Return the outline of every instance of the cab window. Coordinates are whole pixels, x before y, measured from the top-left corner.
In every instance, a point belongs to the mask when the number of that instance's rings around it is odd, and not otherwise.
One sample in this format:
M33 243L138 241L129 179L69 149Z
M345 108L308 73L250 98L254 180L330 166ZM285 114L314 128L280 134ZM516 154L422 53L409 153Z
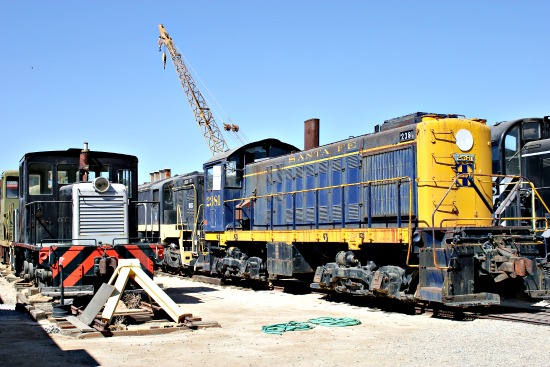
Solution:
M523 139L526 143L527 141L540 140L541 138L541 127L540 123L536 122L523 123L522 128Z
M209 168L206 171L206 189L209 190L219 190L221 189L222 167L221 165L217 165Z
M71 184L78 181L78 166L74 164L59 164L57 167L57 184Z
M132 170L128 169L122 169L117 171L117 182L125 185L127 193L129 198L132 198Z
M6 198L11 199L17 198L18 196L18 177L16 176L7 176L6 179Z
M212 190L213 184L213 167L211 167L206 170L206 185L205 185L207 190Z
M88 181L92 181L96 178L99 177L103 177L107 179L107 180L111 182L112 181L110 177L109 166L91 166L90 169L88 176Z
M173 210L173 189L172 191L173 186L172 185L168 185L163 188L164 193L163 197L164 201L164 210Z
M505 154L504 152L505 164L505 174L510 175L520 175L520 162L519 145L518 132L518 128L516 125L506 136L504 142Z
M225 186L227 188L240 188L241 186L242 176L243 175L238 172L237 162L233 161L228 161L226 164L226 170L225 175L226 173Z
M29 163L28 168L28 194L33 195L52 195L52 176L53 168L51 164L43 163Z

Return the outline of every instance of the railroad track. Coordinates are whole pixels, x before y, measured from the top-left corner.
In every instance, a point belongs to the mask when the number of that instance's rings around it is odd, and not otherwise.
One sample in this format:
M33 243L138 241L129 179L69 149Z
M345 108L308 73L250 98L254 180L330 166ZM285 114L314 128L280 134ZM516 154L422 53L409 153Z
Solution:
M503 312L498 312L479 315L478 318L483 319L499 320L525 323L550 326L550 309L546 308L541 310L532 310L526 311L525 309L507 310Z

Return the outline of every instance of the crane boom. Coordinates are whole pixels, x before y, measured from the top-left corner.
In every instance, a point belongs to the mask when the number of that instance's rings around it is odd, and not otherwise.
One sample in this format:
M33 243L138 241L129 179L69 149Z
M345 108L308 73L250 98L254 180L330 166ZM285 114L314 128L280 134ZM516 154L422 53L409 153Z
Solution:
M171 38L161 23L158 27L160 32L159 41L159 48L164 44L168 51L173 62L177 74L196 120L203 133L203 136L213 156L228 150L228 146L213 116L213 115L184 62L181 55L176 48Z

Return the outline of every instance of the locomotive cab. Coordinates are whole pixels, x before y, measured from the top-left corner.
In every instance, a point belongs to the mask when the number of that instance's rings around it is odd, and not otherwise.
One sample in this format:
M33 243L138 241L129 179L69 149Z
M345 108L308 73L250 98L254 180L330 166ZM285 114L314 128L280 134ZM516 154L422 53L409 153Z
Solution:
M216 156L204 164L205 180L205 197L204 228L206 233L222 233L227 229L236 228L250 227L251 214L249 210L249 199L242 199L242 191L244 187L244 179L245 166L252 163L287 154L294 151L300 151L296 147L275 139L267 139L251 143ZM216 239L215 235L211 234L209 238Z
M194 265L197 270L204 271L223 276L259 279L265 270L265 264L257 252L262 252L261 247L255 246L250 247L250 243L241 243L248 246L242 251L240 247L231 245L225 242L220 243L220 238L225 236L226 231L250 231L254 226L254 195L247 197L243 197L243 193L246 189L246 182L251 182L251 178L245 176L245 167L250 164L287 154L294 151L300 151L296 147L275 139L267 139L251 143L216 156L204 164L205 180L203 221L206 247L204 253L200 253L198 258ZM232 239L237 240L237 236Z
M497 175L493 179L493 204L498 210L503 212L503 216L508 218L527 217L534 215L539 217L544 216L545 211L541 209L545 206L541 201L550 203L550 195L544 185L539 184L541 175L539 171L544 165L545 147L550 136L550 117L546 116L542 118L526 118L501 122L491 127L492 167L493 173ZM526 184L522 184L516 200L506 206L502 205L517 184L525 178L534 182L541 197L531 198ZM522 224L517 220L502 221L502 225L517 225ZM537 201L537 208L536 213L531 213L532 199ZM536 164L542 164L539 168Z

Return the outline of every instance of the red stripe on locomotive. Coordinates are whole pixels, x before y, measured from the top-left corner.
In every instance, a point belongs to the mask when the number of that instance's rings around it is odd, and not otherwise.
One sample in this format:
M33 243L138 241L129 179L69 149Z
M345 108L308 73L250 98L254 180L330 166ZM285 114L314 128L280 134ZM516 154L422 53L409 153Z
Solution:
M107 249L98 247L89 254L70 274L66 275L64 273L64 280L63 282L64 286L74 286L83 279L82 278L94 267L95 262L95 258L101 257L105 252L108 257L114 257L118 259L117 253L112 249ZM65 272L65 263L63 263L64 269Z
M55 278L58 276L59 272L58 262L60 258L63 258L63 261L61 265L65 268L69 268L70 263L76 258L78 258L79 253L84 250L85 246L79 246L61 247L53 246L48 249L41 250L41 253L45 250L55 254L54 258L52 259L54 262L49 264L51 268L52 273L52 277ZM39 256L39 264L44 266L42 258L44 256ZM49 255L47 259L49 261Z
M132 256L140 261L140 263L146 270L149 274L153 274L154 269L154 265L152 260L145 251L150 252L148 251L155 252L154 247L156 245L150 245L144 249L143 246L135 245L126 245L122 247L129 252Z

